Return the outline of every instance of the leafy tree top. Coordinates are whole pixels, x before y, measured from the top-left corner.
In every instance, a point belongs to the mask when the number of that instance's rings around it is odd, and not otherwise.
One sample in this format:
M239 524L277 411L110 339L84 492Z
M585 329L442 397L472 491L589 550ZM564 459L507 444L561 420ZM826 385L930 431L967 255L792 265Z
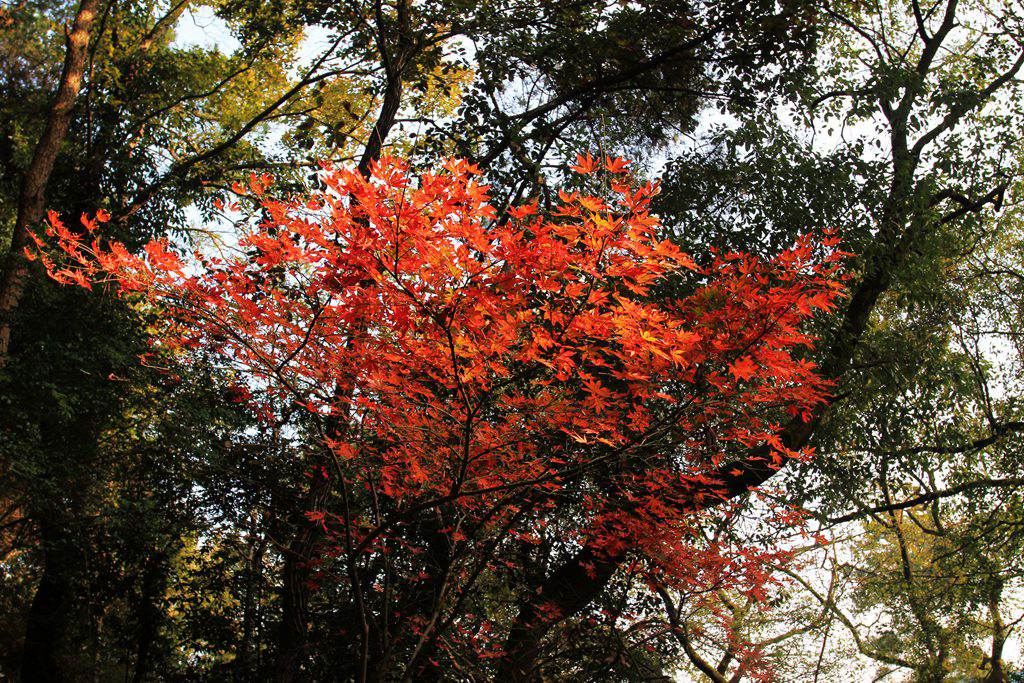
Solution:
M51 213L48 237L36 236L38 254L54 279L87 287L110 282L150 305L161 321L155 341L183 358L212 358L238 377L237 396L274 423L299 413L309 448L325 448L335 469L315 475L337 478L345 501L343 514L314 513L339 541L335 553L348 555L354 588L360 589L359 560L385 555L401 563L422 551L401 531L444 508L452 521L441 530L458 549L493 552L504 536L527 539L550 528L567 544L597 538L610 556L634 551L659 580L757 582L745 558L724 559L721 549L696 548L693 514L728 497L722 482L731 454L766 445L773 462L802 455L782 445L777 424L786 416L807 415L827 398L828 385L799 351L814 341L800 327L818 311L831 309L842 290L837 238L805 239L768 261L737 253L713 253L701 264L656 234L660 223L648 210L658 184L635 184L624 160L584 156L573 167L595 193L561 192L558 206L543 216L535 203L497 214L473 165L455 159L415 179L400 159L382 158L366 177L355 170L324 166L321 190L283 200L272 197L270 176L253 176L244 190L262 203L263 219L244 233L235 252L178 254L164 241L152 241L140 256L99 236L102 214L73 232Z

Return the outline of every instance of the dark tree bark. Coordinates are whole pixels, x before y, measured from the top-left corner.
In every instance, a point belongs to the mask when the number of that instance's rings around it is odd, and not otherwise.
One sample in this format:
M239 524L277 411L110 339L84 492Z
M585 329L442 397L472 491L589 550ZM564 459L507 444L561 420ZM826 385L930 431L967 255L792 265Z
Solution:
M163 612L160 606L160 600L165 588L167 572L167 555L161 551L156 551L150 559L142 581L141 592L137 609L137 630L135 636L135 667L132 679L132 683L142 683L153 669L154 647L159 630Z
M536 593L520 605L520 610L507 638L505 648L506 656L502 659L496 681L525 681L537 679L536 664L542 639L555 624L578 613L601 594L624 558L625 554L608 554L591 545L585 545L580 551L543 581ZM545 614L558 614L556 619L545 618Z
M1007 679L1003 664L1002 656L1008 632L1000 611L1003 583L1002 579L997 577L993 581L989 591L988 607L992 624L992 641L990 653L988 660L989 670L984 683L1004 683Z
M40 524L40 538L42 545L43 571L26 619L26 634L22 653L21 676L22 683L55 683L66 680L60 661L60 654L68 625L72 591L70 583L70 576L76 555L66 539L66 534L60 525L50 520L43 520Z
M251 522L249 532L246 576L243 603L243 616L242 631L235 664L234 680L238 682L253 680L253 665L252 658L254 641L259 638L258 620L263 581L263 562L267 547L267 537L261 534L259 526L259 515L253 512L250 518ZM259 650L257 645L257 666L259 661L258 654Z
M294 523L297 527L295 535L289 544L282 571L282 586L281 590L282 614L277 641L276 681L287 683L300 679L302 666L305 660L307 643L308 605L312 573L309 563L322 532L318 525L306 518L305 511L316 511L324 509L331 493L331 480L316 474L302 509L296 512Z

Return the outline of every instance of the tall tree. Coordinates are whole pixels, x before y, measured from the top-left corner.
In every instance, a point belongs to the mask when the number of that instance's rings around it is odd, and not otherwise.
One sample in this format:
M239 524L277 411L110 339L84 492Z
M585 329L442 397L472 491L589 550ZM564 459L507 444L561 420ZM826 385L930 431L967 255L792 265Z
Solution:
M26 284L28 267L22 252L28 244L28 230L43 217L47 189L56 159L67 132L84 77L88 50L92 32L101 4L99 0L82 0L66 38L67 44L58 87L48 114L46 126L34 150L31 162L24 175L15 221L0 288L0 370L6 362L12 325L11 318L21 299Z
M815 311L831 309L842 287L835 277L842 254L806 239L769 262L734 253L700 267L669 242L655 238L656 221L646 212L654 185L631 186L621 159L604 161L613 189L607 199L573 193L547 218L532 205L512 208L513 220L501 223L465 161L415 181L391 158L375 163L369 181L358 172L324 173L325 192L286 203L263 200L269 218L242 240L260 254L213 263L199 276L186 275L183 261L159 242L147 244L145 261L115 242L108 251L77 236L54 219L49 230L67 256L41 254L52 278L85 286L112 278L128 292L141 291L153 305L166 309L163 344L214 356L238 372L255 405L276 422L274 405L298 404L315 429L307 448L325 450L332 468L316 475L336 482L342 503L340 514L306 513L328 532L355 632L343 641L356 680L404 677L439 666L428 660L486 655L496 644L467 606L479 600L478 584L503 571L499 552L512 540L548 529L566 543L587 533L611 555L627 544L643 549L644 574L671 581L682 561L731 583L748 571L723 569L713 548L695 552L686 541L688 515L671 512L681 498L714 497L718 483L708 478L731 448L765 442L778 460L799 455L780 448L772 421L780 411L803 416L826 397L811 366L794 352L811 341L799 328ZM652 288L692 271L700 284L686 298L651 299ZM338 414L358 417L358 428L331 429ZM577 169L585 175L598 170L594 159L581 157ZM254 178L249 186L258 197L267 193L267 178ZM421 581L435 586L428 605L420 604ZM435 544L445 545L443 564L431 567ZM441 524L421 541L414 530ZM419 554L428 562L414 574ZM304 214L328 208L318 219Z
M103 204L118 215L118 234L137 241L172 222L182 223L182 208L207 196L203 183L229 182L235 166L268 161L251 139L267 128L271 115L286 121L295 98L325 75L308 71L294 83L280 60L295 57L297 22L247 24L231 14L225 15L247 48L234 55L173 44L172 28L189 3L103 8L96 17L96 4L25 3L10 10L3 27L4 71L5 183L16 184L15 172L22 161L35 191L43 175L49 184L49 202L74 216ZM34 542L41 578L28 610L23 675L55 678L82 675L83 658L74 644L91 628L97 640L89 650L99 653L102 620L111 602L125 598L113 578L120 570L106 560L113 557L154 577L142 593L154 594L171 564L149 560L175 553L173 528L188 534L190 523L175 507L148 506L136 498L139 487L189 508L189 476L202 478L202 471L142 467L138 453L150 454L146 428L149 411L132 401L152 402L166 390L164 378L132 372L132 354L144 352L137 324L118 303L100 297L82 300L49 288L44 278L26 268L21 247L28 226L23 203L10 205L14 227L7 278L34 286L22 288L4 317L5 342L10 337L3 377L3 469L7 496L24 514L16 520ZM149 523L136 530L138 543L121 543L111 531L123 522L117 510L135 506ZM67 11L95 25L72 35L74 49L57 50L64 41L58 29ZM37 95L54 75L53 62L63 57L57 110ZM206 146L185 164L168 169L164 154L179 154L191 144ZM152 652L149 636L135 644L140 668ZM112 429L128 430L134 442L115 447L109 434ZM194 442L198 453L221 436L215 427ZM172 406L184 426L204 411ZM259 73L261 96L256 98L244 78ZM42 143L26 154L23 141L36 130ZM123 491L123 498L97 495L111 487ZM167 453L172 462L181 452L168 440ZM96 668L111 665L96 654ZM130 569L122 576L131 591ZM142 604L137 615L153 611ZM89 590L92 581L105 589ZM148 188L169 189L161 195Z

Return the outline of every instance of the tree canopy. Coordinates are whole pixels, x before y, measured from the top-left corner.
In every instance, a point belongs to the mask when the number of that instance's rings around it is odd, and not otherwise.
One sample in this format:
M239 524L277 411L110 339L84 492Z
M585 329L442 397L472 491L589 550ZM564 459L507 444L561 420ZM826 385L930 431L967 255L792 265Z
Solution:
M0 7L0 570L0 675L13 680L466 681L847 681L868 670L876 680L1012 682L1021 670L1021 383L1022 239L1020 212L1024 9L1017 0L786 0L598 1L22 0Z

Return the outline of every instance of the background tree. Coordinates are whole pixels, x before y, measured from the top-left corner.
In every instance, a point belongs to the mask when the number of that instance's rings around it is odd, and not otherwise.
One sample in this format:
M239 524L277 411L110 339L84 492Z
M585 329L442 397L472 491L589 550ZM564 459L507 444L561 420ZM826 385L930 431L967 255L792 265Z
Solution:
M878 292L836 402L814 440L824 455L785 478L785 495L810 505L843 541L840 551L855 553L842 570L862 602L843 603L839 630L860 622L857 647L891 671L929 681L958 672L981 679L1006 680L1007 667L998 665L1003 636L991 638L1014 619L990 618L984 597L1015 574L1015 553L1002 552L1019 492L1016 415L1018 370L1014 268L1002 255L1016 250L1018 147L1020 44L1019 7L997 3L870 3L829 6L817 74L793 105L747 117L714 132L705 145L673 164L662 208L704 239L742 245L744 239L769 241L801 225L844 223L853 250L864 254L860 289L855 288L848 315ZM864 636L874 609L884 616L876 626L894 638L875 642ZM705 205L719 209L707 238L695 227ZM843 532L861 518L871 518L871 533ZM828 591L812 572L802 575L824 597ZM780 190L792 192L799 201L782 200ZM720 179L722 191L705 183L707 178Z

